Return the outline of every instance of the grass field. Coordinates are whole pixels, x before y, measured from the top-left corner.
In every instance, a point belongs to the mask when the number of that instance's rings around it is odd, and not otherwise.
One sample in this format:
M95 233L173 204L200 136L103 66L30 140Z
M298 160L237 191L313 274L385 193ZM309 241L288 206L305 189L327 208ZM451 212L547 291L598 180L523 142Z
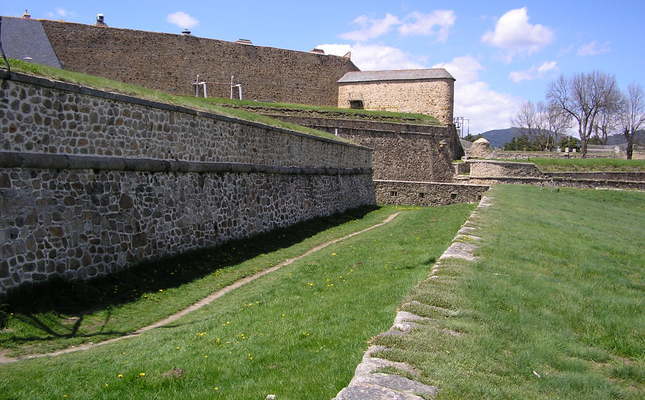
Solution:
M57 281L33 291L28 288L21 290L8 299L6 306L13 315L7 320L8 329L0 330L0 346L12 356L50 351L92 341L98 341L120 336L161 319L188 306L212 292L242 278L303 253L308 249L319 244L380 222L392 209L373 210L368 207L338 215L315 219L283 229L256 236L250 240L233 241L219 247L192 252L156 262L145 263L109 276L83 283Z
M436 320L407 337L380 339L379 343L393 347L385 355L392 360L409 362L423 370L427 383L440 387L439 399L641 399L645 397L645 250L645 193L635 192L540 188L522 185L508 186L498 185L493 190L494 206L481 212L478 220L482 227L476 234L484 238L478 253L482 260L472 264L453 261L439 273L439 279L426 281L413 290L408 299L452 310L448 312L425 306L414 306L410 310ZM446 334L445 328L461 335Z
M588 158L584 159L580 158L563 159L543 158L530 158L526 161L534 163L544 172L578 172L601 171L645 171L645 160L632 160L620 159L598 158Z
M328 106L318 106L301 104L283 103L268 103L249 100L241 100L221 98L211 98L208 101L225 106L235 106L248 108L250 110L257 108L266 108L303 111L312 111L322 113L340 114L348 118L357 117L364 119L382 120L392 122L429 124L436 125L441 124L434 117L424 114L381 111L358 109L351 109Z
M148 332L139 337L90 350L49 359L31 360L0 366L0 399L7 399L137 399L174 398L191 399L264 399L267 394L276 394L278 399L329 399L348 383L367 345L366 340L391 326L396 307L413 286L426 276L429 268L446 247L474 206L466 204L443 207L419 209L409 208L391 223L323 250L247 285L169 326ZM264 268L293 254L299 254L326 235L327 239L366 227L382 220L397 209L388 207L369 213L364 217L321 232L315 238L264 255L253 252L254 257L221 273L162 292L153 291L133 303L142 303L135 316L141 319L151 319L148 314L169 303L184 301L183 297L193 293L190 286L217 288L225 277L239 269L251 270L248 263L257 262ZM135 318L124 317L124 325Z

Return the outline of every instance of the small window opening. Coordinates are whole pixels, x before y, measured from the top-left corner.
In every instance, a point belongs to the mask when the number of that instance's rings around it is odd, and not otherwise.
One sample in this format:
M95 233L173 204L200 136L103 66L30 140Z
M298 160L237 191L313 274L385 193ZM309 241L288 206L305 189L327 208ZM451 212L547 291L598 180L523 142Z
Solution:
M453 193L455 192L451 193L451 199L456 199L457 197L457 193Z
M425 193L421 192L417 195L419 195L419 198L423 198L425 197Z
M350 100L350 108L353 109L364 109L364 104L362 100Z
M390 196L394 197L398 196L398 193L395 191L391 191L390 194Z

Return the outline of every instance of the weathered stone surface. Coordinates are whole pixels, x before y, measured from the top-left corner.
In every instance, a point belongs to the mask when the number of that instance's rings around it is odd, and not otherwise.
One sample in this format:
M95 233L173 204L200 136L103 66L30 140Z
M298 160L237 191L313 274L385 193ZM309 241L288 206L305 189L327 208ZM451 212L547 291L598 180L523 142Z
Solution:
M340 83L338 93L338 107L350 108L350 100L363 100L365 109L376 110L385 110L428 114L434 116L441 122L445 124L453 124L454 79L433 79L428 81L370 82Z
M30 131L21 142L6 124L0 124L0 165L0 295L21 283L46 280L56 275L69 279L85 279L119 270L145 260L172 255L287 226L300 221L374 203L370 166L371 158L369 149L219 117L192 114L136 102L115 100L112 95L89 90L90 96L78 88L68 91L36 81L4 81L1 97L12 101L0 103L0 112L17 114L23 120L16 132ZM107 123L115 115L124 123L117 129ZM30 113L22 115L20 104L30 103ZM31 116L36 111L43 119L39 126ZM208 162L218 168L206 169Z
M398 311L392 328L397 329L403 332L408 332L418 326L415 322L422 321L429 321L429 318L423 317L404 311Z
M398 204L428 206L444 205L468 202L476 202L480 200L482 195L489 189L488 185L461 184L457 183L425 182L393 181L379 180L374 180L377 203L382 204Z
M507 161L485 160L468 160L467 162L470 166L470 177L537 177L535 178L544 177L544 174L539 170L535 164L531 163L513 162Z
M4 91L6 97L19 105L30 101L30 96L21 97L17 95L25 88L34 88L34 96L49 97L62 104L80 105L77 110L68 112L76 123L73 127L62 123L67 117L42 103L33 106L38 113L60 123L60 127L53 129L25 120L30 114L17 113L22 119L20 129L32 133L27 140L17 141L16 136L20 132L12 132L8 124L0 124L0 150L18 152L106 156L116 156L135 159L152 159L157 163L173 160L256 164L279 167L371 168L371 153L368 149L282 130L240 121L236 123L229 118L212 115L196 115L191 109L184 113L168 110L173 108L124 96L116 97L104 92L89 89L94 95L83 94L80 86L65 85L69 90L42 87L38 85L6 79L7 87ZM92 111L104 119L110 114L119 115L124 121L123 127L116 128L107 124L92 124L89 119ZM87 139L89 143L86 147L76 145L79 139ZM7 109L9 103L0 103L0 111ZM49 168L62 168L53 163ZM68 168L69 161L61 167ZM129 169L126 162L122 169ZM168 126L168 133L163 126Z
M468 150L468 156L475 158L487 158L491 156L492 152L490 147L490 143L487 139L483 138L478 138L472 145Z
M436 387L428 385L397 375L378 373L361 376L353 382L358 385L375 385L410 394L418 394L428 396L432 396L436 395L437 391Z
M439 259L441 260L451 258L463 259L469 261L475 261L476 259L473 253L478 247L470 243L457 242L453 242L448 248L442 255Z
M42 21L43 27L57 56L66 69L92 74L177 94L190 95L194 94L192 83L196 78L195 73L200 73L200 79L210 82L229 82L233 74L235 82L242 82L244 98L259 100L336 106L338 99L337 81L347 72L359 70L349 58L261 46L248 45L199 37L125 29L52 21ZM208 85L208 95L216 97L230 97L230 87L226 85Z
M423 400L422 397L407 393L397 391L380 386L364 385L357 385L353 386L349 386L341 391L334 400Z
M303 116L302 113L292 111L280 112L274 109L269 109L261 113L276 118L332 133L373 150L374 180L386 180L448 182L452 180L454 172L452 165L453 160L462 156L462 150L459 146L457 133L454 126L441 126L353 120L327 118L324 114L320 116Z

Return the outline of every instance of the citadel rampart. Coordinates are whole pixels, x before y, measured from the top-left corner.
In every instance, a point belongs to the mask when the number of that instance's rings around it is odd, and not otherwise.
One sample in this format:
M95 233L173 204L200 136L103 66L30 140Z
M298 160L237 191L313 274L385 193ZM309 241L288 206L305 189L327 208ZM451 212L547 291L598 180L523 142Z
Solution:
M84 279L121 269L143 260L153 259L252 235L321 215L327 215L374 202L371 169L371 151L367 148L198 111L23 75L0 72L0 210L0 294L23 283L43 281L55 275L73 279Z
M234 75L235 82L242 84L244 98L259 100L336 106L338 99L337 81L347 72L359 70L348 58L336 56L258 46L197 37L190 35L179 35L42 20L42 25L53 48L64 69L87 73L172 93L189 95L195 92L191 84L199 73L201 81L224 83L208 85L209 97L230 97L230 88L227 84Z
M348 72L339 81L339 89L338 106L342 108L351 108L353 102L357 102L362 107L369 110L379 110L427 114L434 116L439 121L444 124L453 124L454 88L454 79L444 68L434 68L432 69Z
M411 124L374 120L349 119L337 116L333 117L312 116L310 111L287 110L263 108L257 110L254 106L253 110L275 118L328 132L374 150L373 157L374 180L424 181L445 182L451 181L453 176L452 161L463 155L454 126ZM325 115L325 111L317 114Z
M451 127L439 126L420 126L391 123L375 123L355 121L330 120L307 118L292 118L290 121L317 129L324 130L374 150L373 156L374 168L374 179L406 180L411 181L450 181L453 174L451 164L455 154L455 150L452 146L454 137Z

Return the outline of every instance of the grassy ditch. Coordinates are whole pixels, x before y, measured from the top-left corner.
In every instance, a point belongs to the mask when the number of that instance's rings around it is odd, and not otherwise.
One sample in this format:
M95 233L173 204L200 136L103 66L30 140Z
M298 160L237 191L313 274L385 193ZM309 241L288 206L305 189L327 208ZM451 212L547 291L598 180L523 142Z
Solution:
M530 158L525 162L531 162L537 165L543 172L579 172L632 171L645 171L645 160L631 160L621 159L599 158L588 158L584 159L580 158L563 159L545 158ZM520 161L518 160L508 160L511 161Z
M43 65L28 63L21 60L10 59L11 71L40 76L61 81L85 86L100 90L109 91L153 101L181 106L258 123L334 140L344 142L349 141L324 131L314 129L262 115L244 109L224 107L214 100L187 96L174 95L164 92L95 76L56 68Z
M520 185L498 185L493 190L494 206L482 211L479 220L482 225L476 234L483 237L479 251L480 261L471 264L453 261L440 271L438 279L423 281L408 298L424 304L411 306L410 311L433 318L433 322L405 337L378 340L393 349L384 355L390 359L409 362L423 370L427 382L440 387L439 399L642 399L645 392L645 328L643 244L645 237L645 193L570 189L549 189Z
M247 285L169 326L148 332L139 337L82 352L46 359L31 360L0 366L0 398L60 399L64 397L80 399L125 399L178 398L264 399L267 394L276 394L278 399L329 399L348 383L370 337L386 329L391 325L396 307L408 291L427 274L429 268L446 247L474 206L466 204L452 206L407 210L389 224L329 247ZM368 214L364 218L324 232L331 237L380 222L396 208L387 207ZM183 288L191 284L154 294L156 300L140 299L153 305L136 313L139 319L146 319L149 311L185 296ZM262 257L275 257L270 263L266 259L260 264L267 266L290 254L299 253L314 243L310 241L280 251L280 258L270 253ZM204 279L220 282L221 276ZM244 263L233 269L246 268Z
M0 331L0 348L14 355L45 352L89 342L95 342L123 335L161 319L186 307L214 291L287 259L298 255L319 244L378 223L393 211L390 207L377 210L367 207L332 216L319 218L256 236L251 239L232 241L215 248L200 250L154 262L145 263L109 276L85 282L72 282L56 281L34 288L25 287L13 293L4 303L9 316L6 329Z

